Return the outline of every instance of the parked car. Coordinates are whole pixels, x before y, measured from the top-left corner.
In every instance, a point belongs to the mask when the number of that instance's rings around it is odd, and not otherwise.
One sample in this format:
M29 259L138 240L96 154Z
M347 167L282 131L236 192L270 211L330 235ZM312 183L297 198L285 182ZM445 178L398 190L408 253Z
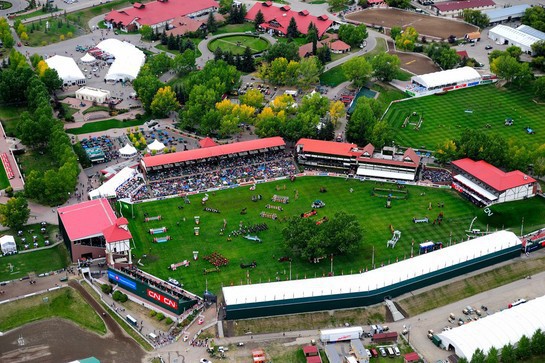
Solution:
M493 47L489 45L486 45L485 48L486 50L490 50L494 48Z
M387 355L386 351L383 347L379 347L379 351L382 357L386 357Z

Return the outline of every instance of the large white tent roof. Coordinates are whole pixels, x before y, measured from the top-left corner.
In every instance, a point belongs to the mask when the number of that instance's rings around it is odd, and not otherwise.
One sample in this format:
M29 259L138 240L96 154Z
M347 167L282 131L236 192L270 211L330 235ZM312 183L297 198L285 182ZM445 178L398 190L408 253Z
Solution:
M118 187L122 185L128 180L134 176L138 172L134 169L129 167L125 167L111 178L111 179L107 181L98 188L94 190L89 193L89 199L104 198L109 198L116 197L116 191Z
M87 53L82 57L81 56L80 60L85 63L90 63L95 61L96 59L95 57L88 53Z
M153 150L157 151L161 151L165 149L165 145L161 142L156 139L150 144L149 144L147 148L151 151Z
M537 329L545 329L545 296L527 302L480 319L474 322L444 332L439 335L444 346L452 345L455 349L456 354L460 357L464 357L470 360L477 348L481 349L485 354L493 347L500 349L509 343L514 344L524 335L530 338Z
M49 67L56 70L60 78L65 82L72 82L80 80L85 79L84 75L77 65L73 58L57 55L56 55L45 60L45 61Z
M11 235L5 235L1 237L0 238L0 248L2 253L14 252L17 250L16 245L15 238Z
M128 157L136 155L137 151L137 149L133 146L128 143L123 147L124 148L119 149L119 154L120 152L121 156Z
M521 240L513 233L508 231L500 231L491 234L395 263L359 274L329 277L235 286L223 287L224 298L227 305L273 301L298 298L304 298L370 291L388 286L446 268L482 256L494 253L509 247L521 244Z
M493 28L489 30L489 34L494 34L498 37L505 38L503 39L508 39L513 43L517 43L529 48L531 47L531 45L539 41L540 39L536 37L517 29L512 28L508 26L502 25L498 25Z
M460 68L452 69L443 71L426 74L417 76L413 76L412 79L419 84L427 88L432 88L446 85L472 81L479 80L481 77L479 73L474 69L470 67L462 67Z
M106 39L98 44L97 47L103 51L115 57L115 61L111 65L106 76L106 80L112 80L116 81L125 79L134 80L138 74L145 61L145 54L140 50L130 43L121 41L116 39Z

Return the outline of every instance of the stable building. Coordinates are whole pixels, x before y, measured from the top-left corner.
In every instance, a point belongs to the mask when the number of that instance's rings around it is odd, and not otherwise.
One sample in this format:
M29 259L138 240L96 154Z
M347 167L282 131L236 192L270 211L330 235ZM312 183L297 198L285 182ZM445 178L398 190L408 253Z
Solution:
M499 24L505 22L509 22L523 17L525 13L526 9L532 7L528 4L520 4L513 6L482 11L482 13L488 16L490 24Z
M382 303L386 297L392 298L416 289L424 287L520 256L521 250L521 240L511 231L500 231L480 237L378 268L354 274L325 277L223 287L224 311L226 319L240 319L349 308L372 305Z
M533 178L517 170L509 172L505 172L484 161L475 161L468 158L452 161L453 171L453 180L452 187L472 202L480 206L484 206L518 200L530 198L536 195L538 186L537 181Z
M488 31L488 37L499 44L509 45L513 45L521 48L522 52L532 55L534 55L532 48L533 44L541 40L545 40L545 34L534 28L524 25L520 26L516 29L505 25L497 25Z
M469 0L465 1L454 1L438 2L431 6L436 9L436 15L446 16L451 17L456 17L461 16L464 10L477 10L481 11L495 8L496 4L491 0Z
M131 234L128 230L128 219L117 217L107 199L102 198L60 208L57 211L60 233L72 258L72 262L76 262L81 259L92 259L105 257L108 253L108 262L132 263L130 247Z
M150 2L145 4L136 2L130 7L118 10L111 10L104 18L106 25L125 31L134 31L138 30L145 25L152 27L155 31L167 30L174 19L181 16L193 18L205 15L217 11L219 5L216 1L212 0L186 1L188 0L160 0Z

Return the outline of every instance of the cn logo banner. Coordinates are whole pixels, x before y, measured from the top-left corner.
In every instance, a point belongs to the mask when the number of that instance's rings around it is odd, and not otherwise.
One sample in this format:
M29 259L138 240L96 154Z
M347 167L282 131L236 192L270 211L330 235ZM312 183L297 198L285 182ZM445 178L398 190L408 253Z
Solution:
M175 301L157 292L147 289L147 296L165 305L174 309L178 309L178 303Z

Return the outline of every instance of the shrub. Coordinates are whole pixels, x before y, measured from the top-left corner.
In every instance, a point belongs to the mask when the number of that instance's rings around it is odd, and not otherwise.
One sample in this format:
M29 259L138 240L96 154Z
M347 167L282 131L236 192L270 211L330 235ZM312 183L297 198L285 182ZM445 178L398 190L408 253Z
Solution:
M163 321L161 320L165 319L165 317L163 313L157 313L156 317L158 321Z
M155 317L157 314L157 312L153 310L152 309L149 313L150 318L151 317Z
M108 284L102 284L101 287L102 292L106 294L110 294L112 290L112 286Z
M13 192L13 188L11 186L7 186L9 187L5 188L5 192L8 197L13 197L14 193Z
M166 318L165 322L168 326L169 325L173 323L173 321L169 316L168 318Z
M122 303L126 302L128 299L128 295L127 295L123 293L122 292L119 300Z
M112 297L114 301L121 301L123 293L121 291L117 290L114 293L113 291Z

